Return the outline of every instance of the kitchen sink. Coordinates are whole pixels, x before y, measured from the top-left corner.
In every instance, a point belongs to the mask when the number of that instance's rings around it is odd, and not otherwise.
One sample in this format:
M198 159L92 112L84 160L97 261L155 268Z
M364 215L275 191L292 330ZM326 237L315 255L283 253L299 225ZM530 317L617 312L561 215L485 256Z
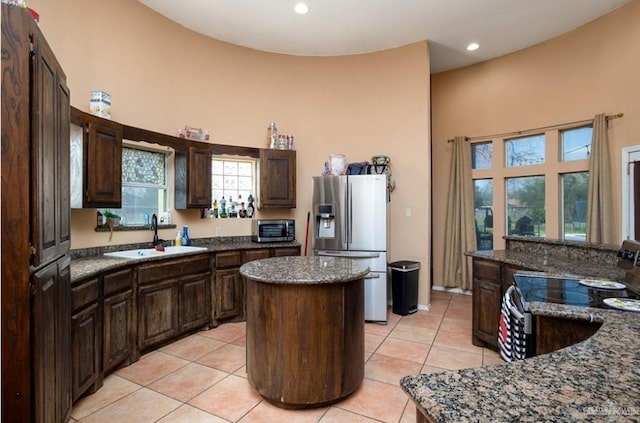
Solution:
M164 251L159 251L154 248L138 249L118 251L116 252L104 253L104 256L131 259L139 259L149 257L170 256L194 252L202 252L207 251L207 247L185 246L170 246L164 247Z

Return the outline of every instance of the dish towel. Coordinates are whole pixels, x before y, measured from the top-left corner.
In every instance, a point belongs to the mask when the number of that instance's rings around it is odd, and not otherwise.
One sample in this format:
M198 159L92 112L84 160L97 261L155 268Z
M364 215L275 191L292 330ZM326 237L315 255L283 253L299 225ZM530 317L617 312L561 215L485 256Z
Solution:
M505 293L501 307L498 335L498 342L500 355L505 361L509 362L526 358L526 339L524 315L521 299L515 286L510 286Z

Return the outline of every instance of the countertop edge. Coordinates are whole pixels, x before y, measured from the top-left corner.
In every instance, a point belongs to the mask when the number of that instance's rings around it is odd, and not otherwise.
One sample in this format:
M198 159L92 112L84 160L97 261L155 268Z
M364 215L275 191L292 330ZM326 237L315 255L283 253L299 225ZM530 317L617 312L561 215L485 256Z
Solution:
M640 357L636 352L640 347L637 333L640 328L640 314L636 313L543 303L531 303L531 310L533 314L602 322L600 329L587 340L553 352L524 360L484 367L445 371L437 373L406 376L400 380L401 389L411 398L422 413L435 421L463 421L472 416L481 420L490 412L492 421L537 421L547 418L569 421L586 418L585 413L605 406L612 401L620 407L633 407L640 415L640 375L628 370L640 367ZM491 410L486 410L486 404L490 404ZM606 356L607 362L602 361Z

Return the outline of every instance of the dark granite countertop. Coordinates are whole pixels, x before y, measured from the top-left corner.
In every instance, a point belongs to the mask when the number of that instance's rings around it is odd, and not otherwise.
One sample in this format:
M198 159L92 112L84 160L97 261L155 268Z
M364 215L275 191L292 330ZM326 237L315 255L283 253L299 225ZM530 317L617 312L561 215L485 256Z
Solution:
M132 259L103 256L104 252L110 252L141 248L148 248L149 244L130 244L111 247L101 247L79 250L73 250L69 252L72 257L70 267L71 283L99 273L146 262L183 257L190 255L203 254L202 251L189 252L178 255L158 256L148 256ZM297 241L289 242L257 243L251 241L251 237L222 237L216 238L192 239L193 246L207 247L207 253L238 250L273 248L301 247Z
M568 257L563 255L541 252L502 250L490 250L486 251L475 251L466 253L466 255L509 264L537 271L542 271L550 273L573 275L584 278L596 278L616 280L621 280L624 276L624 270L619 268L614 264L591 259L588 255L583 257Z
M399 383L422 413L437 422L540 422L609 421L622 422L640 421L640 314L636 313L545 303L531 303L532 314L602 322L601 328L589 339L558 351L520 361L485 367L403 377Z
M290 257L279 257L257 260L242 265L239 272L247 278L265 283L284 284L324 284L336 282L345 282L363 278L369 272L369 268L354 260L344 258L319 256L309 257L294 256Z

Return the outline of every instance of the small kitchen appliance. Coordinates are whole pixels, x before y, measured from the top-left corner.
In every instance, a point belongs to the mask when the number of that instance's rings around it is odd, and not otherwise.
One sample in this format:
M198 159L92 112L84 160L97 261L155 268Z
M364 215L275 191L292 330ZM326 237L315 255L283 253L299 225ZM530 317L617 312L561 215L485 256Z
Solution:
M252 241L257 243L278 242L291 242L295 240L295 220L291 219L256 219L252 221Z

